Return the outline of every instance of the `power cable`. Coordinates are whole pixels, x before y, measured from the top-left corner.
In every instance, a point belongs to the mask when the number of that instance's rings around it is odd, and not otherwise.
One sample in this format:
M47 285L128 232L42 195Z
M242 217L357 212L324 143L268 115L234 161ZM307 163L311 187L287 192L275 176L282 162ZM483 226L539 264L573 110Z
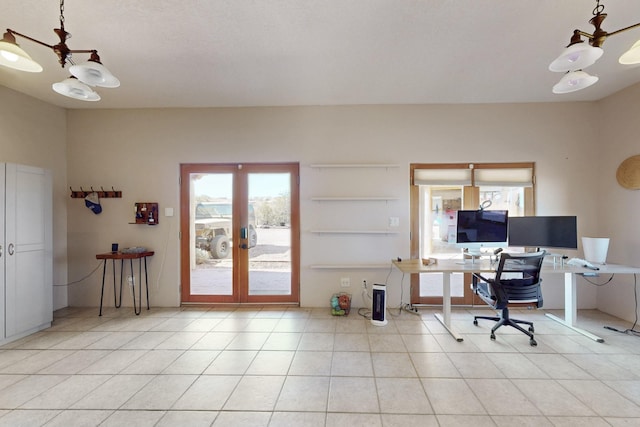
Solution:
M637 277L635 273L633 274L634 280L634 287L635 315L635 319L633 325L629 328L624 330L620 330L610 326L605 325L604 328L615 332L626 334L630 334L636 336L640 336L640 331L634 330L638 322L638 300L637 281ZM610 282L613 277L613 276L605 284Z
M94 274L99 268L102 264L102 262L100 262L92 271L85 276L80 279L64 284L53 284L54 287L58 287L69 286L79 283L85 280Z

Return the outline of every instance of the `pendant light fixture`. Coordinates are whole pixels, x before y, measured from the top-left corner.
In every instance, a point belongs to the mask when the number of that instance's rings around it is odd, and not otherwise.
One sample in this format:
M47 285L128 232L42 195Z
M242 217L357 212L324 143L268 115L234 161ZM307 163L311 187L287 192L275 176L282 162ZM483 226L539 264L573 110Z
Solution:
M598 81L598 77L592 76L582 70L595 63L604 53L602 45L608 37L640 26L639 23L609 33L601 28L602 23L607 16L604 12L604 5L600 5L600 0L596 0L596 6L593 10L593 16L589 22L594 28L594 32L591 34L575 29L568 45L558 58L553 61L549 66L550 71L566 73L562 78L553 88L553 93L561 94L568 93L583 89L592 85ZM640 40L618 59L621 64L640 64ZM587 43L583 42L582 37L587 38Z
M57 55L59 64L64 68L67 63L71 64L69 71L73 76L58 83L54 83L52 87L55 92L75 99L87 101L100 101L100 96L88 86L95 86L111 88L120 87L120 82L101 62L96 49L80 50L70 49L65 42L71 35L64 29L64 0L60 0L60 28L53 29L61 41L57 44L50 45L8 28L0 42L0 65L22 71L33 72L39 72L43 70L42 66L33 60L16 42L16 36L18 36L51 49ZM86 62L79 64L74 63L72 55L77 53L90 54L89 58Z

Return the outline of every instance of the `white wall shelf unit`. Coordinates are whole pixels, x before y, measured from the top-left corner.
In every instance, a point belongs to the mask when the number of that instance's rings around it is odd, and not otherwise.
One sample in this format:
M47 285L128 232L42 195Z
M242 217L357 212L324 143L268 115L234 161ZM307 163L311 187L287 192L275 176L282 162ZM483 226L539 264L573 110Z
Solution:
M385 202L398 200L398 197L392 197L388 196L376 197L348 196L346 197L312 197L311 200L321 202L344 202L351 201L374 202Z
M384 269L390 269L391 263L387 264L318 264L309 266L310 269L323 270L361 270Z
M328 229L326 230L310 230L311 233L320 234L379 234L383 235L392 234L398 234L400 231L390 230L342 230Z
M382 259L390 258L396 251L392 249L401 231L399 224L400 213L398 203L400 197L394 193L401 169L399 164L364 162L366 163L319 163L309 164L310 182L308 202L314 204L307 231L310 235L310 256L318 261L307 268L326 274L339 271L343 272L351 270L380 270L389 268L389 264L378 262Z
M382 168L386 169L399 167L399 164L375 164L370 164L310 164L309 167L318 169L341 168Z

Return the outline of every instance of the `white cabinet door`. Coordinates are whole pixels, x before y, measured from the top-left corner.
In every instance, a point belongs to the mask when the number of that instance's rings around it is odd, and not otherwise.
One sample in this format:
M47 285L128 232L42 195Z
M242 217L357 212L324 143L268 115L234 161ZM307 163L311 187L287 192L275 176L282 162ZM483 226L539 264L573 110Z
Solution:
M0 163L0 342L6 337L5 328L5 261L7 256L5 236L5 171L6 167L4 163Z
M6 163L5 186L5 330L6 338L33 332L47 326L52 320L52 182L50 172L39 168Z

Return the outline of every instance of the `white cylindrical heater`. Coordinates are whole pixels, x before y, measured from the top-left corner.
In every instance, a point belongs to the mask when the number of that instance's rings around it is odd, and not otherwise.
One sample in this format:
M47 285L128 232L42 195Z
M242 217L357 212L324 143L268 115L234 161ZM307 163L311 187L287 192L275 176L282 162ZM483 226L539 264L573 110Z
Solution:
M372 287L373 296L372 301L372 310L371 323L376 326L383 326L387 324L386 313L386 285L382 284L374 284Z

